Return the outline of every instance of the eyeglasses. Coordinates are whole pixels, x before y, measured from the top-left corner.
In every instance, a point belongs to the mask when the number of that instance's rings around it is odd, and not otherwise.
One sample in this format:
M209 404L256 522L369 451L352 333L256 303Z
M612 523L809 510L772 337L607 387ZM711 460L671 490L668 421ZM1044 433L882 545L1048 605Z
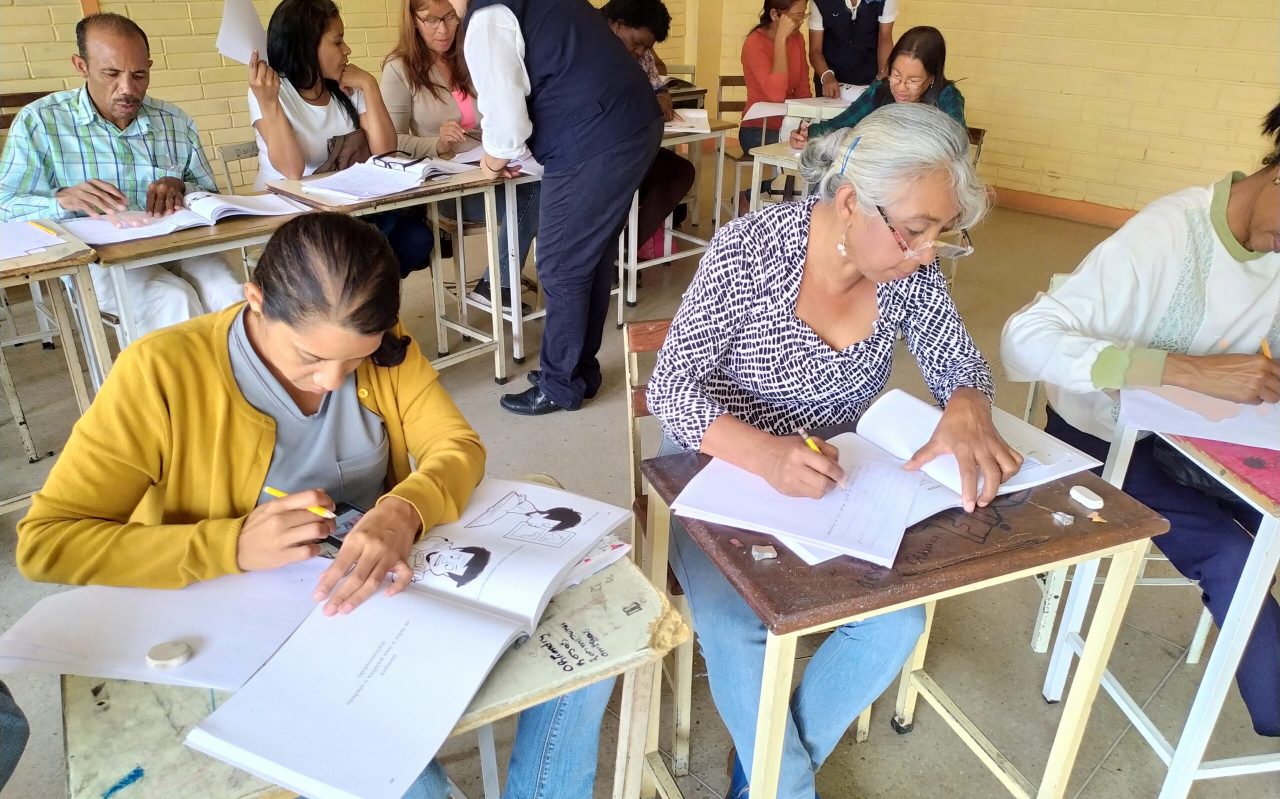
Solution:
M460 18L454 13L450 13L443 17L430 16L420 17L415 17L418 22L426 28L431 29L437 29L443 27L455 27L460 24Z
M414 171L413 167L426 160L426 156L414 158L414 154L403 150L396 149L385 153L374 155L371 160L375 165L394 170L405 171Z
M955 243L947 241L932 240L924 243L917 248L913 249L893 226L882 206L875 207L903 253L903 260L920 259L926 251L933 249L936 258L945 259L956 259L970 255L975 251L968 232L965 228L959 231L959 241Z
M902 85L913 90L920 88L926 81L928 77L920 77L904 78L902 74L896 71L892 71L889 75L890 82Z

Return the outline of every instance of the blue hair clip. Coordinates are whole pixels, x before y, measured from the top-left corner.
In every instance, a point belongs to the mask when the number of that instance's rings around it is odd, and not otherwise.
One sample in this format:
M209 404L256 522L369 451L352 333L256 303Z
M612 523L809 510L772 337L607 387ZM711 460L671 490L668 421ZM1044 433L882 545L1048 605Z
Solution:
M847 166L849 160L854 150L860 141L861 135L854 138L845 154L839 174L843 175Z

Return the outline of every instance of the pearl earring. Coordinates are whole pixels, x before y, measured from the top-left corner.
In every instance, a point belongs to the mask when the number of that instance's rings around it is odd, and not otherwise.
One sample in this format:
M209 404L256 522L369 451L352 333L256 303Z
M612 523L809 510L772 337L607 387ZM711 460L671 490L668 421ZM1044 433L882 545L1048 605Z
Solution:
M847 257L847 249L846 245L847 233L847 227L842 233L841 240L836 245L836 249L842 258Z

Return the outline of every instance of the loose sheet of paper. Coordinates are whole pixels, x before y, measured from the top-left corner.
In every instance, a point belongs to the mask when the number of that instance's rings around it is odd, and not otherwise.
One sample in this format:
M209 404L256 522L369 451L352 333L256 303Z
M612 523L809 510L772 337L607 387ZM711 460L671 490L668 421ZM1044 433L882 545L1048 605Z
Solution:
M1135 389L1121 391L1120 420L1141 430L1194 437L1280 451L1280 404L1246 405L1223 400L1176 387L1167 386L1156 389Z
M786 103L779 103L757 102L752 105L742 117L741 122L745 123L756 119L776 117L784 117L788 115L789 111Z
M262 59L266 59L266 32L251 0L225 0L221 23L216 42L216 48L222 55L246 65L250 63L252 52L256 50Z
M47 233L26 221L0 223L0 260L18 257L40 251L65 242L61 237Z
M176 590L92 586L72 589L41 600L0 637L0 673L23 671L72 674L234 690L243 685L282 644L316 605L310 596L321 574L331 561L319 558L282 568L221 577ZM170 641L185 641L195 650L192 659L177 669L162 671L147 666L146 654L152 646Z
M707 109L694 109L684 108L676 111L676 115L674 119L665 123L664 133L688 133L693 132L710 133L710 127Z
M319 179L303 182L300 187L304 193L327 194L353 201L379 198L405 192L423 185L421 177L414 173L380 167L367 163L359 163Z

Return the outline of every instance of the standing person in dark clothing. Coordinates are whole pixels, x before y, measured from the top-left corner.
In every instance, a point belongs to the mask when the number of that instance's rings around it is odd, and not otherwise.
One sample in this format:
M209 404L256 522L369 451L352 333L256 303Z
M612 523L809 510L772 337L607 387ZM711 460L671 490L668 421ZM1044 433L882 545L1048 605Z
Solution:
M873 80L887 76L889 50L893 47L893 24L899 12L899 0L810 0L809 29L809 59L814 72L815 96L833 98L842 97L842 87L867 87ZM850 102L856 97L851 95L844 98Z
M450 0L458 14L465 17L464 48L484 120L482 170L492 177L517 173L508 164L528 151L544 166L537 267L548 310L540 354L541 369L530 373L530 389L502 396L501 407L519 415L537 415L578 408L598 392L602 379L598 353L609 306L609 295L615 270L614 243L622 228L632 197L654 157L662 137L662 115L648 81L598 11L585 0Z

